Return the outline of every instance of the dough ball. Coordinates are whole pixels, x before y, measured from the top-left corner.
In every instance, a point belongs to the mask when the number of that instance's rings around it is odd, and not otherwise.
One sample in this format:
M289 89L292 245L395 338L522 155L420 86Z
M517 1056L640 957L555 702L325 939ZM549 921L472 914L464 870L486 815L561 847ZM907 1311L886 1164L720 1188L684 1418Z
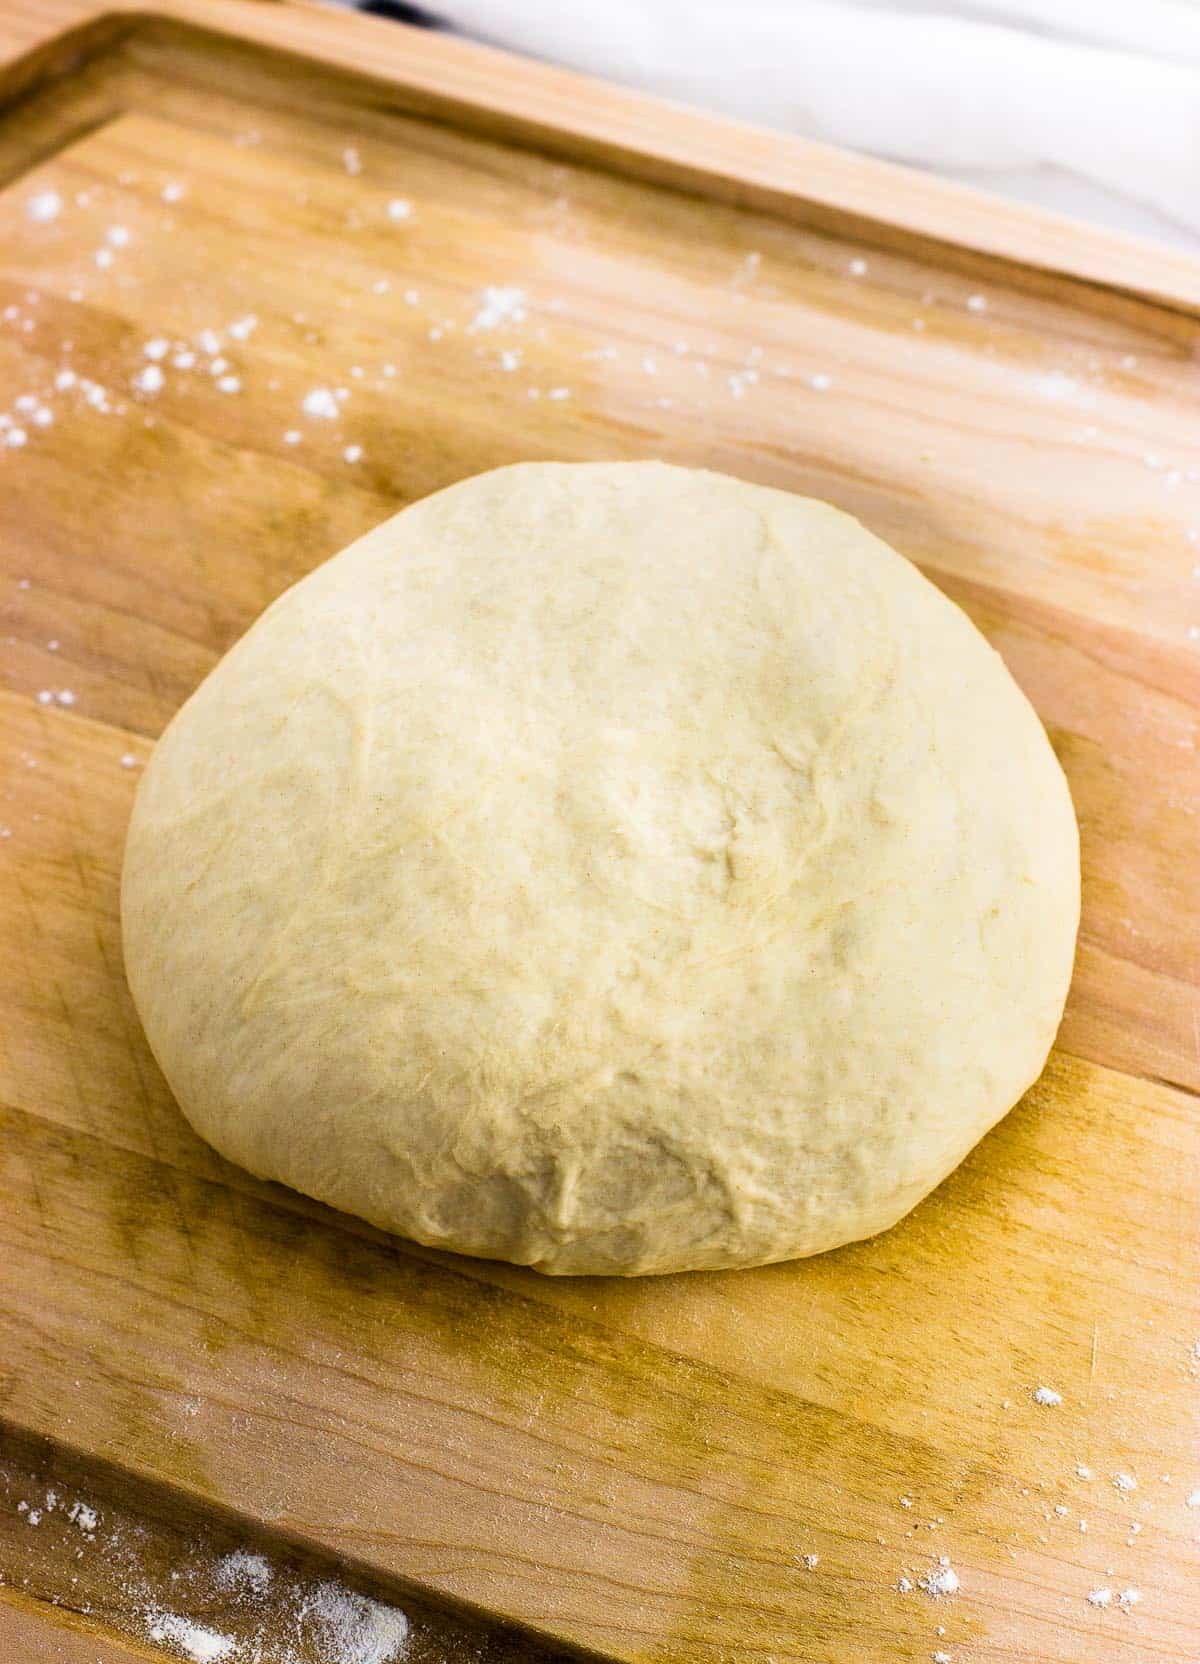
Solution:
M934 1187L1036 1078L1056 1032L1069 982L1079 907L1078 839L1068 789L1039 721L1001 662L963 613L890 548L831 506L703 471L643 464L515 465L465 481L399 513L279 598L216 668L169 726L140 783L122 881L127 973L154 1052L193 1126L232 1161L426 1244L565 1273L642 1273L753 1265L817 1252L885 1229Z

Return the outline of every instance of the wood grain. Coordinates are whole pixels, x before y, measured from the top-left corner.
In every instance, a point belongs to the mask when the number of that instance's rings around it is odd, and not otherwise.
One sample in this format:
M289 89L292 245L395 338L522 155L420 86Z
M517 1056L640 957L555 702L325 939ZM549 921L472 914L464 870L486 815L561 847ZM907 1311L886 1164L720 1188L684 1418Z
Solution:
M1179 1212L1178 1194L1124 1202L1121 1238L1134 1261L1125 1280L1078 1270L1079 1244L1052 1231L1054 1169L1044 1156L1022 1198L1005 1167L975 1161L905 1228L869 1249L767 1275L705 1280L687 1312L693 1355L637 1340L631 1323L554 1310L542 1295L491 1286L472 1268L435 1264L296 1206L128 1153L116 1164L96 1138L12 1110L4 1120L6 1214L0 1228L4 1352L13 1377L4 1408L9 1421L264 1522L289 1540L625 1658L839 1657L921 1657L939 1620L978 1657L1087 1654L1102 1637L1115 1657L1186 1656L1188 1584L1197 1567L1184 1496L1195 1431L1179 1414L1196 1314L1177 1308L1178 1286L1196 1278L1195 1258L1128 1221ZM981 1296L944 1244L969 1240L987 1263L986 1215L1003 1194L1009 1287L988 1300L996 1338L971 1324ZM1073 1103L1125 1154L1112 1111L1127 1095L1115 1082L1049 1080L1029 1112L1056 1126ZM1144 1592L1145 1618L1100 1633L1084 1598L1109 1562ZM782 1387L761 1384L762 1357L746 1368L727 1319L705 1322L706 1306L743 1302L741 1331L787 1338L788 1356L771 1358ZM896 1579L926 1572L949 1552L967 1593L952 1605L897 1594ZM1185 1107L1162 1088L1145 1088L1138 1111L1186 1132ZM849 1348L823 1345L822 1295L858 1329ZM1065 1394L1055 1422L1029 1396L1045 1373ZM614 1292L614 1305L664 1302L657 1283ZM884 1353L871 1335L887 1305L902 1310ZM1136 1497L1114 1493L1110 1475L1126 1469L1140 1478ZM1092 1368L1093 1323L1105 1324ZM1126 1547L1131 1518L1144 1530Z
M58 1608L48 1612L39 1604L0 1590L0 1655L23 1664L103 1664L145 1664L146 1660L162 1659L161 1649L150 1645L137 1645L114 1639L110 1629L81 1624Z
M108 23L0 120L0 406L27 425L25 446L0 446L0 1186L0 1428L139 1492L164 1576L179 1531L241 1534L403 1592L431 1594L620 1660L917 1660L943 1649L959 1664L1195 1661L1200 1357L1197 856L1200 552L1196 271L1100 241L1108 289L1053 273L1040 218L964 219L973 255L931 245L932 197L890 170L816 155L812 194L761 207L811 156L784 143L772 184L737 144L712 168L723 127L543 70L358 18L230 3L171 9L216 20L257 46L154 20ZM930 1200L887 1236L816 1260L757 1272L633 1281L565 1280L420 1251L226 1166L185 1127L145 1047L121 973L116 881L128 804L152 738L225 648L284 586L406 500L505 459L651 455L721 468L842 502L913 557L975 617L1031 695L1068 770L1084 836L1085 910L1078 969L1058 1052L1040 1085ZM0 38L29 47L83 9L3 2ZM943 1552L963 1579L953 1600L898 1592ZM526 318L481 328L485 288L520 287ZM336 421L304 413L312 388L346 389ZM200 340L211 328L238 388L223 392ZM1091 1608L1088 1591L1140 1588L1132 1610ZM47 189L65 204L50 222L26 210ZM872 190L882 211L881 228L855 241ZM20 1540L0 1522L0 1571ZM66 1593L50 1556L40 1592ZM1032 1402L1039 1383L1063 1393L1057 1408ZM266 50L287 41L323 66ZM10 1601L3 1625L35 1623ZM161 390L136 385L159 362Z
M163 1656L149 1633L162 1618L186 1619L226 1652L223 1664L251 1658L258 1664L333 1664L370 1654L348 1644L344 1629L384 1605L383 1620L395 1630L397 1610L407 1621L403 1664L567 1664L563 1653L547 1651L527 1635L437 1610L378 1578L351 1576L328 1556L300 1553L260 1526L214 1515L182 1492L141 1485L126 1471L97 1469L54 1443L23 1438L10 1427L0 1427L0 1560L6 1581L0 1588L0 1657L8 1664L118 1664Z
M601 161L609 171L688 190L700 186L707 198L757 208L885 247L911 248L920 241L931 264L989 271L1004 261L1008 276L1029 286L1036 272L1068 273L1102 287L1109 307L1129 293L1144 293L1168 304L1194 306L1200 298L1200 270L1192 255L1025 205L1017 205L936 177L808 140L714 117L488 47L363 17L350 26L317 0L124 0L118 9L97 0L3 0L0 72L8 59L7 84L15 91L37 81L48 67L71 66L98 43L150 21L178 19L386 84L388 110L409 110L476 131L493 131L572 160Z
M50 384L64 333L136 421L88 420L90 491L62 489L78 461L72 430L58 425L22 453L0 505L0 529L22 553L30 596L17 598L16 684L36 693L55 667L36 632L69 644L81 709L151 735L277 590L406 499L517 456L664 455L835 498L919 561L988 631L1039 708L1067 764L1083 824L1089 903L1065 1041L1084 1055L1190 1086L1200 1084L1194 1017L1200 889L1184 881L1196 850L1197 585L1200 389L1188 342L1145 307L1137 330L988 285L986 314L970 313L971 285L941 276L931 301L925 267L874 257L866 282L848 276L852 247L682 198L658 200L650 239L636 188L595 174L571 175L570 210L555 208L568 178L557 166L470 141L467 161L447 154L447 136L398 119L397 151L374 155L360 135L364 175L345 174L346 87L305 102L305 121L211 92L235 79L224 48L200 89L160 38L122 53L119 98L138 110L107 120L44 171L69 195L104 186L51 234L31 234L15 191L0 213L14 248L4 299L17 308L30 285L41 295L33 333L0 329L0 360L14 386ZM147 338L189 338L251 312L261 318L251 342L222 349L246 388L230 400L203 374L172 375L161 397L139 402L131 390ZM519 281L529 293L530 325L502 337L470 330L484 285ZM327 383L351 389L344 419L327 438L300 410L306 390ZM155 251L149 268L133 253L105 274L87 269L112 220ZM397 230L386 206L402 190L419 203L419 223ZM175 176L189 180L188 208L167 212L159 192ZM1175 882L1142 883L1147 859L1169 867ZM518 373L500 369L506 341L523 355ZM344 464L345 442L362 444L361 464ZM626 235L628 279L616 280Z

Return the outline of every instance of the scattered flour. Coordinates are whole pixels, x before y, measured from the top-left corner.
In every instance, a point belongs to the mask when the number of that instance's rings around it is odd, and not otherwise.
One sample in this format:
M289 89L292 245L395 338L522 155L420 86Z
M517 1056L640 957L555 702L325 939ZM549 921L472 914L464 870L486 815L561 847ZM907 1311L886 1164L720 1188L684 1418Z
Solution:
M235 1642L233 1638L194 1623L178 1614L152 1614L146 1630L148 1639L171 1647L196 1664L215 1664L233 1653Z
M81 1559L102 1530L104 1543L93 1551L104 1562L104 1581L117 1605L142 1638L189 1664L397 1664L409 1654L410 1624L403 1610L345 1586L333 1577L316 1578L244 1546L213 1555L201 1542L190 1543L168 1576L181 1595L165 1598L152 1587L141 1563L140 1541L147 1535L144 1527L105 1507L40 1486L20 1499L16 1477L0 1464L0 1497L14 1498L17 1516L32 1527L62 1521L59 1530L77 1529L85 1540L73 1552ZM196 1604L183 1602L182 1589L192 1590Z
M526 292L519 287L503 286L486 286L482 292L480 304L469 326L470 331L490 330L506 323L520 323L527 317Z
M400 1610L370 1599L329 1581L318 1586L301 1615L311 1621L319 1656L325 1664L390 1664L404 1654L409 1630L408 1620Z
M44 190L33 195L27 200L26 209L29 218L37 223L48 223L56 219L61 212L63 204L60 194L54 190Z
M919 1585L930 1597L938 1598L955 1595L960 1587L960 1579L945 1555L939 1558L938 1566L917 1581Z
M1121 1492L1127 1493L1135 1490L1139 1487L1136 1478L1124 1471L1113 1474L1112 1481L1114 1488Z
M68 1510L68 1519L86 1534L93 1534L97 1528L99 1516L96 1510L87 1503L81 1500L75 1500Z
M1108 1607L1112 1600L1112 1592L1110 1588L1104 1587L1099 1587L1090 1591L1087 1596L1088 1601L1093 1607L1104 1609Z
M311 417L328 420L336 419L339 413L338 402L334 392L326 387L316 387L306 394L302 402L303 411Z
M1062 1395L1049 1386L1041 1385L1034 1390L1032 1395L1035 1402L1040 1405L1050 1407L1057 1406L1062 1403Z
M216 1585L219 1589L237 1594L260 1596L266 1594L273 1581L272 1566L265 1556L245 1550L237 1550L226 1555L217 1562L214 1575Z

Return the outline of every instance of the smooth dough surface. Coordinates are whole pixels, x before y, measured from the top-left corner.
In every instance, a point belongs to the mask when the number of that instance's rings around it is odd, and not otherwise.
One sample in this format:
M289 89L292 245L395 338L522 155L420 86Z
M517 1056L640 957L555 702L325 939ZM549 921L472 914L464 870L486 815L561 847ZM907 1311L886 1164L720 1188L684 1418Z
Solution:
M278 599L171 722L142 779L127 843L122 902L128 976L153 1049L193 1126L233 1161L421 1242L566 1273L635 1273L749 1265L810 1254L887 1228L941 1180L1037 1077L1056 1031L1070 978L1079 906L1078 834L1065 780L1037 717L997 656L961 611L890 548L831 506L710 473L645 464L521 464L470 479L402 511Z

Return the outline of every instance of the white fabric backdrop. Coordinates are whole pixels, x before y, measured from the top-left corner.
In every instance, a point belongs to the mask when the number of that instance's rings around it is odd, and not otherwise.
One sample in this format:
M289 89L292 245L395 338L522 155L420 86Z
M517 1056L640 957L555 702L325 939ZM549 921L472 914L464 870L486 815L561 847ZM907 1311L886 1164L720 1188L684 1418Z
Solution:
M866 0L421 0L425 9L467 34L700 106L921 166L1009 195L1200 250L1200 0Z

